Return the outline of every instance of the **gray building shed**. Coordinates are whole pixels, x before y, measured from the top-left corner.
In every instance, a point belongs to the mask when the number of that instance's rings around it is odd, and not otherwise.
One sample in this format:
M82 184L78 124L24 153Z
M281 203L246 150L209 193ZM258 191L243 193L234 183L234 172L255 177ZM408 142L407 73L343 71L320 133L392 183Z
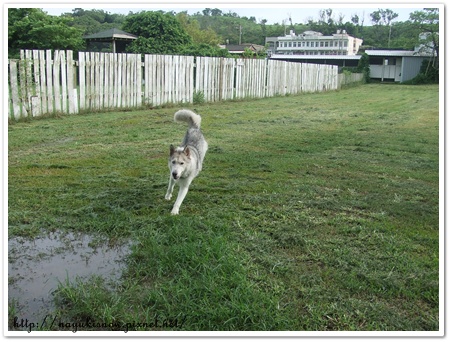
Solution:
M419 72L423 61L430 59L429 55L420 54L416 51L398 50L366 50L367 55L369 56L370 72L370 78L385 81L404 82L410 80L416 76Z

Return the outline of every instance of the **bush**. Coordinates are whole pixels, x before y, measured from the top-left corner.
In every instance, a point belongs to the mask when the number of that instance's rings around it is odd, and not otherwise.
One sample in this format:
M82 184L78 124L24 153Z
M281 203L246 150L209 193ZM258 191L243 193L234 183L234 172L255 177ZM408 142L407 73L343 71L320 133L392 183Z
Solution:
M205 102L205 97L203 92L201 91L195 91L193 95L193 103L196 104L201 104Z

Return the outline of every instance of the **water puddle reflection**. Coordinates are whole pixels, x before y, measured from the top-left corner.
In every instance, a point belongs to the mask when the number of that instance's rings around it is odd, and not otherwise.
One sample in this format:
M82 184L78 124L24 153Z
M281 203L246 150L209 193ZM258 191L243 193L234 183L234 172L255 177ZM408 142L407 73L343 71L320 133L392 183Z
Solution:
M101 276L108 281L118 280L121 275L125 258L130 252L131 244L113 245L106 243L94 243L94 237L84 234L54 232L46 236L40 237L33 240L17 237L9 239L8 244L8 301L15 306L15 315L30 321L38 321L53 309L52 292L57 289L59 282L65 283L66 279L73 281L76 277L87 278L93 275Z

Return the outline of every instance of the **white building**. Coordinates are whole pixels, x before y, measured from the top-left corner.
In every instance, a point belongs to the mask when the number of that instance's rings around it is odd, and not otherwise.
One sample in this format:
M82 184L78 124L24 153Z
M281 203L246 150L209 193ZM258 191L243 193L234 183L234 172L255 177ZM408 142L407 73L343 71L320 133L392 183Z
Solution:
M265 41L268 48L268 54L291 55L346 55L351 56L356 55L363 41L362 39L356 38L348 35L345 30L339 30L334 34L330 36L324 36L322 33L313 31L305 31L303 34L296 35L292 29L289 35L278 37L266 37Z

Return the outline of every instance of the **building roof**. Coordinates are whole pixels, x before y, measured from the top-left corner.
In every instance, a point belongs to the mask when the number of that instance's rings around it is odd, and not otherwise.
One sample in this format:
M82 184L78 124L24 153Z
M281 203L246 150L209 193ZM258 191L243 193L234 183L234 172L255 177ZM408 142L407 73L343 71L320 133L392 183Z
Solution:
M225 48L231 53L243 53L245 50L247 48L254 52L259 52L264 51L264 46L255 44L247 43L243 43L245 44L237 45L226 45Z
M89 35L83 37L83 39L96 40L100 40L98 41L105 40L118 40L116 39L124 40L133 40L138 38L137 36L115 28Z
M302 59L315 60L313 59L320 60L359 60L361 57L361 55L301 55L295 54L291 55L277 54L272 54L270 58L273 59Z
M368 54L366 55L377 57L375 56L384 57L411 57L409 56L420 57L426 56L428 55L418 53L417 51L403 50L367 50L364 52Z

